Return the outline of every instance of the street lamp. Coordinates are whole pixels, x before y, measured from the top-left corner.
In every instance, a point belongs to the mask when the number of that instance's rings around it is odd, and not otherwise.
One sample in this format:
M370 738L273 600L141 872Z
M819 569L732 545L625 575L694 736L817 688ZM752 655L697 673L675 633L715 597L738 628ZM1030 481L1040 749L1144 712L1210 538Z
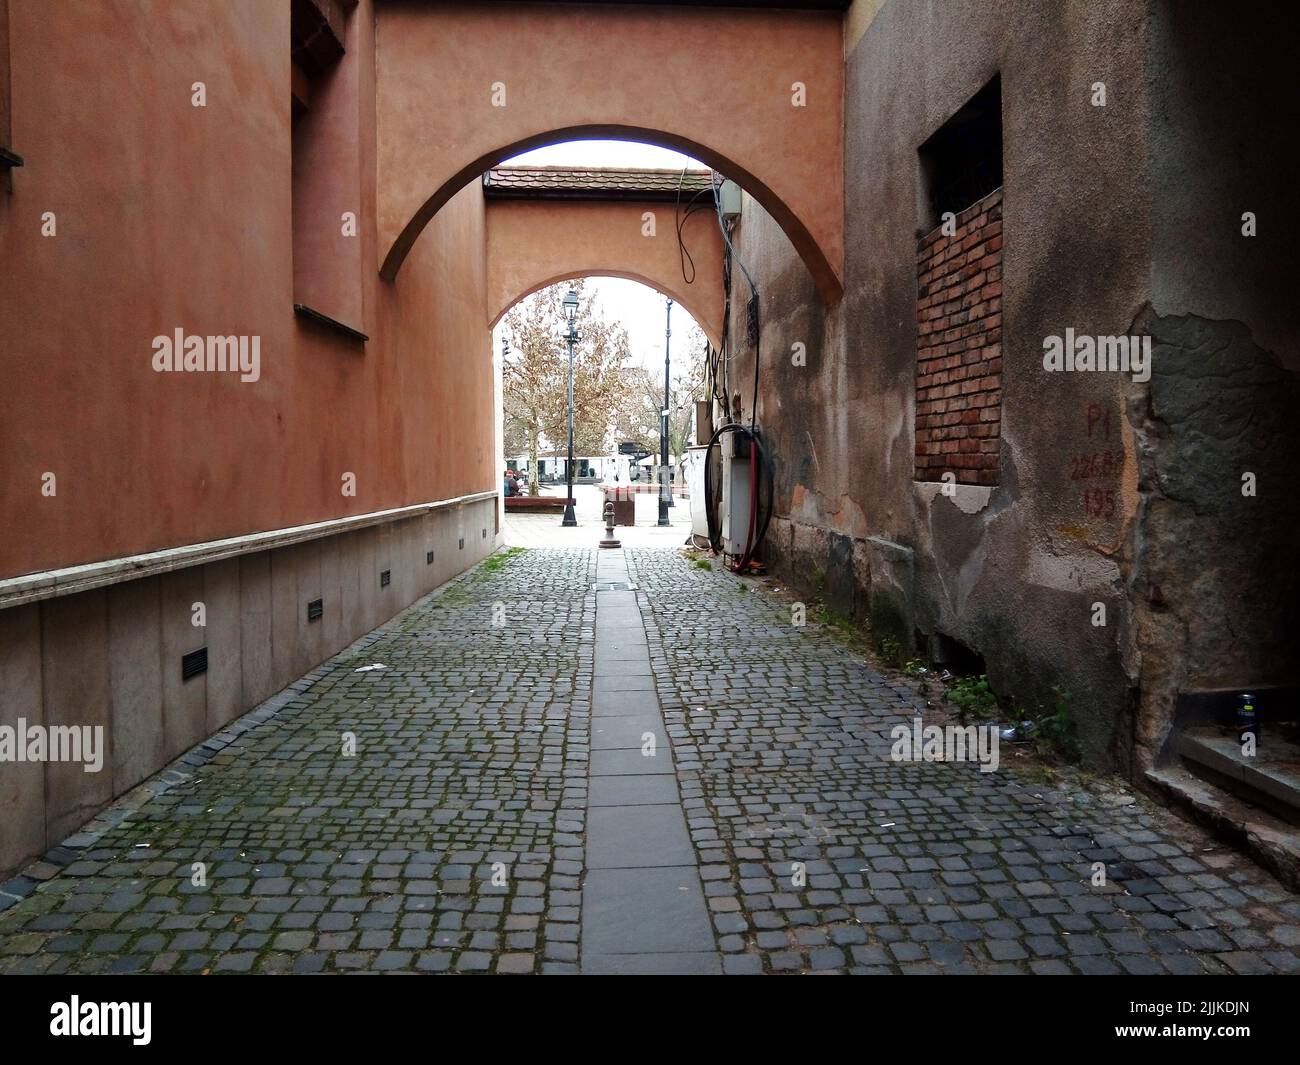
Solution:
M671 316L673 301L670 297L666 303L665 356L664 396L660 419L660 486L658 520L657 526L670 526L668 508L671 504L671 488L668 478L669 448L668 431Z
M573 371L574 345L578 337L575 326L575 320L579 302L576 292L571 287L563 299L562 304L567 324L568 362L568 452L566 477L567 485L566 502L562 523L562 527L573 527L577 525L573 502L574 432L574 400Z
M504 385L504 377L507 371L507 364L510 352L509 335L503 332L501 339L501 365ZM504 476L504 469L501 474Z

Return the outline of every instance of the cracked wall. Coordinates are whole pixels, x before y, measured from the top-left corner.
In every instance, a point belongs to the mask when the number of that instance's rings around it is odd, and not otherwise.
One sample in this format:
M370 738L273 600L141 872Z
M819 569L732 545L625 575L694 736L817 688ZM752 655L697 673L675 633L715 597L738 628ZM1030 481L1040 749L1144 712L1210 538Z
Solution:
M1141 504L1126 573L1133 613L1128 665L1140 694L1133 725L1131 771L1137 774L1155 764L1175 723L1176 699L1183 692L1294 686L1300 682L1300 568L1293 557L1300 506L1294 486L1295 455L1300 454L1300 303L1293 288L1300 273L1300 228L1291 201L1291 178L1300 160L1294 133L1300 126L1300 99L1292 70L1300 26L1261 3L1227 10L1162 2L1152 5L1152 304L1139 324L1155 338L1151 385L1130 397L1129 418L1140 438ZM1243 474L1254 476L1255 495L1243 495ZM1245 235L1247 213L1254 219L1254 236Z
M1133 735L1134 769L1148 768L1157 760L1173 722L1179 692L1231 688L1243 689L1300 683L1300 657L1294 636L1300 629L1300 570L1294 559L1300 501L1293 487L1295 457L1300 447L1300 377L1255 343L1245 324L1182 316L1160 317L1152 313L1141 324L1154 338L1155 361L1151 385L1132 396L1129 413L1138 434L1142 500L1127 571L1134 630L1130 664L1141 692ZM1244 495L1243 475L1254 476L1256 495Z
M1150 212L1146 189L1132 176L1148 145L1146 21L1127 3L1058 8L1025 2L957 8L891 2L883 5L845 60L846 293L843 303L823 313L814 288L775 225L749 200L740 229L740 252L763 293L763 358L760 420L775 458L777 499L767 555L790 580L823 587L832 607L870 620L877 637L889 636L908 649L916 634L954 638L984 657L993 687L1028 707L1051 699L1054 683L1071 690L1086 752L1095 763L1109 762L1131 692L1122 661L1123 585L1119 561L1137 498L1132 434L1123 421L1125 387L1114 374L1043 374L1042 338L1068 327L1100 335L1121 334L1150 297ZM922 217L918 147L997 73L1002 78L1004 155L1003 394L999 487L960 486L955 497L914 479L918 237L932 228ZM1121 457L1107 475L1111 504L1089 514L1080 459L1104 448ZM1118 108L1091 108L1086 87L1103 70ZM753 355L736 325L734 369L747 382ZM807 367L793 365L789 354L795 341L808 347ZM1092 603L1108 606L1107 627L1090 625Z

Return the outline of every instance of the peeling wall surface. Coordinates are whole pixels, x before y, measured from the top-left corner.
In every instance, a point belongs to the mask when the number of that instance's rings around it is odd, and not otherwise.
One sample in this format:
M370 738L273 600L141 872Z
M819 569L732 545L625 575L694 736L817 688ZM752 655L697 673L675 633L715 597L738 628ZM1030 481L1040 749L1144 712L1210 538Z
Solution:
M894 1L850 11L845 80L845 298L827 312L780 229L747 198L737 248L761 290L763 331L759 421L775 462L775 511L766 554L791 579L824 589L831 607L871 619L876 634L909 646L945 635L982 656L993 688L1027 710L1055 708L1064 689L1089 761L1133 770L1155 758L1180 687L1263 683L1296 674L1278 633L1294 630L1294 566L1284 548L1295 505L1275 494L1243 529L1239 468L1252 461L1274 479L1294 451L1294 397L1296 299L1279 279L1296 278L1294 218L1269 194L1242 186L1269 150L1290 158L1294 124L1281 123L1256 141L1233 124L1271 111L1265 99L1296 96L1284 83L1295 32L1251 4L1252 37L1281 39L1252 59L1251 42L1220 50L1243 11L1201 16L1199 5L1129 3L932 5ZM918 148L996 74L1001 78L1003 137L1003 393L998 486L949 492L914 478L917 240L927 229ZM1043 339L1067 330L1092 336L1152 335L1154 372L1150 383L1113 371L1045 372ZM734 378L748 411L753 354L740 313L750 291L738 275L733 300ZM1268 245L1243 248L1239 215L1255 199L1279 230ZM1172 614L1156 613L1143 589L1162 577L1186 583L1190 601ZM1244 145L1226 172L1211 152L1224 138ZM1222 649L1229 630L1244 637L1249 647ZM1240 264L1245 274L1224 282L1223 263ZM791 360L795 343L807 344L807 366ZM1096 82L1105 82L1106 105L1093 105ZM1096 603L1104 604L1106 625L1094 624ZM1147 709L1145 688L1163 692Z
M1148 768L1161 756L1182 691L1226 689L1249 690L1300 685L1300 567L1295 558L1300 511L1294 468L1300 445L1300 306L1295 287L1300 274L1300 227L1290 187L1300 159L1295 133L1300 126L1300 96L1295 85L1294 58L1300 46L1300 22L1258 3L1230 9L1163 2L1153 5L1151 67L1162 76L1153 79L1153 223L1152 306L1141 327L1154 338L1154 372L1149 387L1133 395L1129 413L1139 444L1142 505L1126 575L1135 619L1130 666L1141 687L1134 729L1134 767Z
M1243 323L1212 321L1191 316L1150 317L1143 327L1155 338L1155 369L1148 393L1135 399L1131 416L1139 434L1143 502L1128 573L1134 618L1134 668L1139 671L1140 699L1134 737L1136 764L1147 768L1157 760L1172 725L1178 693L1191 690L1295 685L1300 679L1300 569L1295 562L1296 530L1300 525L1300 500L1293 488L1294 458L1300 445L1300 376L1281 367L1275 355L1258 347ZM1243 476L1253 477L1253 495L1243 495Z

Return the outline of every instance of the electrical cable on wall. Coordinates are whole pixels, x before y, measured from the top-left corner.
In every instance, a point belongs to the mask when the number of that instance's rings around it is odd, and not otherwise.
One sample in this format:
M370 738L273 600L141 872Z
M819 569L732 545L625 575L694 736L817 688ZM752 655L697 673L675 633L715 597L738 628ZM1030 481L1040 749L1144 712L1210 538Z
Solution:
M710 390L714 403L721 403L726 421L712 434L704 459L704 501L710 546L716 552L721 552L721 529L712 473L714 449L729 433L739 433L748 441L750 469L749 511L744 549L732 567L735 572L747 572L758 548L765 537L772 516L774 492L774 467L757 428L757 409L761 355L760 295L757 285L736 250L721 205L718 176L714 171L709 180L717 219L725 244L723 268L724 296L721 346L710 362ZM730 353L729 348L733 261L738 265L751 290L747 311L747 334L754 351L754 376L749 426L744 426L739 409L734 412L728 398ZM722 375L721 397L718 386L718 370ZM760 508L760 495L766 495L765 505ZM764 474L761 486L759 479L760 465Z
M736 251L723 213L716 180L711 177L715 210L728 255L728 263L733 257L751 288L751 297L748 307L748 339L754 350L755 355L753 397L751 408L751 429L756 426L761 344L760 295L758 288L742 259Z
M684 228L691 215L707 208L707 204L699 203L704 194L712 190L700 189L691 197L686 206L684 214L682 210L682 198L683 184L688 168L683 166L679 179L675 204L675 226L682 276L686 284L693 284L696 276L696 268L692 257L685 243L683 235ZM690 268L689 275L687 271L688 263Z

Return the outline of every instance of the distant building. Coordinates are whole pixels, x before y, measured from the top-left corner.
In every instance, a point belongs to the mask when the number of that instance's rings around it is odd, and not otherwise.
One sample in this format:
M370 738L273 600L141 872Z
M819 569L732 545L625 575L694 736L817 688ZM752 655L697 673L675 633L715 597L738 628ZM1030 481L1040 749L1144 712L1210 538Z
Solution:
M617 470L618 457L610 455L574 456L574 484L590 484L612 481ZM538 458L537 481L544 484L567 483L567 455ZM522 472L532 473L527 455L518 455L506 458L506 467Z

